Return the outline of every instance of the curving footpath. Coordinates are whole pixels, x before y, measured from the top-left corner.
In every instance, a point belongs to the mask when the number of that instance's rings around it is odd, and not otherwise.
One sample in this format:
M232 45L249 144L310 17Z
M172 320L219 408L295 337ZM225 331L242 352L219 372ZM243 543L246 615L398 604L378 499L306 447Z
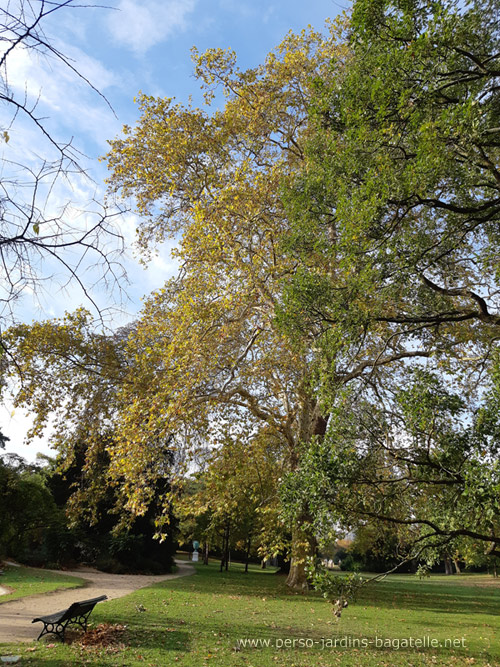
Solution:
M155 583L194 574L194 566L184 561L176 561L178 570L175 574L165 575L119 575L106 573L90 568L83 567L73 571L64 571L65 575L77 576L86 580L86 584L78 588L58 590L22 598L8 602L0 603L0 643L15 642L29 642L35 640L40 630L41 624L32 625L32 618L68 608L71 603L81 599L87 599L106 594L110 599L122 597L139 589Z

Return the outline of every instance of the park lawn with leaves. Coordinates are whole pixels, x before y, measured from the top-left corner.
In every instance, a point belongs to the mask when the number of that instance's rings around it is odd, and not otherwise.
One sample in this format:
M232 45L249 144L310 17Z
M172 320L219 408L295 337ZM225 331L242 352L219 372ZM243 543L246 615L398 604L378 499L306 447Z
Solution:
M219 573L217 563L207 566L197 565L197 575L158 584L96 607L91 618L94 629L105 623L117 626L116 643L108 645L83 646L76 637L71 644L63 645L56 641L29 645L2 645L0 652L21 655L25 664L61 667L76 665L158 666L178 664L187 667L229 666L260 667L276 666L289 667L357 666L483 665L500 666L500 583L485 576L434 577L421 581L411 576L392 576L363 590L357 601L346 608L338 623L334 618L329 604L315 592L295 593L286 588L284 578L269 570L252 569L245 575L242 566L233 563L229 572ZM392 641L393 647L408 637L436 639L440 642L465 639L465 647L406 649L362 647L362 640L374 641L379 638ZM238 647L238 641L246 638L269 640L273 645L267 648ZM276 648L276 640L296 640L296 649ZM298 640L318 642L312 648L298 648ZM321 648L323 641L335 641L340 645L336 648Z
M77 577L36 569L20 566L21 567L5 566L4 573L0 578L0 586L10 591L8 594L0 596L0 604L12 600L41 593L45 593L66 588L79 588L85 584L84 580Z

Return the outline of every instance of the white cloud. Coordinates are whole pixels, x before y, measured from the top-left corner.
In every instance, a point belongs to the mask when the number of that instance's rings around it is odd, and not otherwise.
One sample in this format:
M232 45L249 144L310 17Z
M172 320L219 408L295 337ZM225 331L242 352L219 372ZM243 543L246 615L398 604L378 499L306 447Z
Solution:
M18 100L26 96L26 107L34 109L34 116L44 117L44 124L59 141L62 133L58 126L64 126L64 132L90 137L105 149L107 140L120 130L121 125L105 101L82 79L60 61L53 58L47 58L25 48L20 47L12 52L8 63L9 83ZM69 60L86 80L93 84L102 93L106 93L107 88L125 86L123 80L97 60L87 55L76 47L64 44L57 44L58 48L68 56ZM21 113L18 120L22 120Z
M138 54L143 54L153 46L160 43L179 31L186 29L187 25L187 16L193 11L196 4L195 0L146 0L140 3L135 0L120 0L118 7L119 12L111 12L108 18L108 26L115 41L134 51Z
M54 450L49 447L48 440L53 429L49 424L46 435L40 438L35 438L31 444L26 444L26 436L33 423L33 417L26 411L18 408L14 411L11 399L7 397L3 399L3 404L0 410L0 424L2 433L11 439L6 444L4 453L12 452L20 455L30 462L35 462L37 452L54 456L55 454Z
M55 108L60 109L68 100L66 86L87 88L88 84L60 59L52 55L41 54L20 45L9 54L8 64L9 84L15 90L27 88L32 93L41 90L45 101ZM87 54L77 47L58 40L55 46L64 54L69 64L73 66L81 75L95 85L101 91L105 91L109 87L120 83L115 74L107 68L99 61Z
M275 20L277 18L277 14L276 9L273 5L270 5L265 12L262 19L264 24L268 24Z
M69 225L82 233L97 222L101 209L92 200L103 201L105 188L100 184L107 171L104 166L86 156L106 150L106 139L119 131L119 123L103 100L58 59L44 57L21 46L10 53L8 64L9 83L17 99L24 100L35 116L43 119L43 124L55 141L66 142L75 137L74 146L82 152L76 154L79 165L96 180L92 181L80 174L71 172L68 178L58 178L54 181L49 172L37 188L37 206L45 211L45 218L63 216ZM54 146L34 123L24 113L19 113L11 127L13 110L8 103L0 106L0 128L8 128L10 139L8 143L0 142L0 176L15 202L30 202L34 192L34 180L22 165L38 173L43 165L57 159L59 155ZM44 259L34 259L34 271L45 277L54 277L43 282L44 290L38 293L25 289L22 298L14 304L17 316L30 322L36 316L59 315L86 301L84 293L76 283L62 289L69 277L61 264L46 253ZM102 90L123 83L120 79L100 62L72 45L58 43L57 48L75 62L75 68ZM89 291L97 280L96 290L103 292L100 274L92 265L98 256L90 251L85 257L79 246L78 253L70 248L61 254L67 263L77 268ZM113 253L117 246L110 237L102 238L102 251ZM99 304L104 305L121 295L117 292L112 294L99 294ZM47 234L47 223L42 231ZM89 144L90 138L97 146Z

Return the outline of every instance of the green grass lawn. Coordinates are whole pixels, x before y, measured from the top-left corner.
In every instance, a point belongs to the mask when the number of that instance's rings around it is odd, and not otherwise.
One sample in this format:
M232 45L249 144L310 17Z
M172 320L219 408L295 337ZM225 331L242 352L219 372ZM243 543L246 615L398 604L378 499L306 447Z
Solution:
M61 645L55 640L49 644L7 645L0 646L0 654L14 653L23 656L23 664L59 667L78 665L152 666L179 665L186 667L232 666L257 667L328 667L335 665L358 667L362 666L479 665L500 666L500 584L485 576L435 577L422 581L409 575L393 576L364 590L357 601L345 610L340 621L335 620L328 603L314 593L298 594L287 590L283 578L269 570L261 571L255 568L246 576L235 563L229 573L219 573L216 563L207 566L198 564L196 575L154 585L126 597L98 605L92 615L94 629L100 623L120 624L127 627L117 634L117 643L106 646L83 646L75 640L72 645ZM428 644L433 641L443 646L412 648L401 648L411 638ZM261 648L238 646L238 640L264 640L270 646ZM445 645L447 641L455 644L454 649Z
M32 595L52 591L59 589L80 587L85 583L83 579L62 574L58 574L37 569L22 567L4 566L4 573L0 578L0 586L12 591L5 595L0 595L0 605L7 601Z

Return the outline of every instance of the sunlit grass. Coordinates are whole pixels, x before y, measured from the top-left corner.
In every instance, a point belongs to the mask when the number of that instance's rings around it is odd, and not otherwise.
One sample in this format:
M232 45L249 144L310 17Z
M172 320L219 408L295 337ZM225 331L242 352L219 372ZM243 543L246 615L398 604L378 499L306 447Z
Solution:
M278 665L284 667L369 666L472 665L500 665L500 584L485 576L435 577L421 581L411 576L393 576L364 590L356 602L345 609L340 622L335 620L328 603L315 593L295 593L286 589L284 578L271 571L253 567L248 575L235 563L228 573L219 573L217 563L207 566L197 565L197 575L155 585L128 596L98 605L91 616L94 627L100 623L120 624L127 626L116 645L107 647L80 647L76 641L70 646L49 640L50 646L41 644L2 646L3 651L23 655L23 664L61 667L75 665L147 665L160 667L175 664L191 667L226 666L267 667ZM241 647L238 642L245 639L269 641L268 648ZM427 643L419 648L401 648L410 638ZM442 646L426 646L433 640Z
M0 596L0 605L11 600L37 594L44 593L64 588L74 588L82 586L85 583L83 579L72 576L24 567L4 566L4 573L0 578L0 586L12 592Z

